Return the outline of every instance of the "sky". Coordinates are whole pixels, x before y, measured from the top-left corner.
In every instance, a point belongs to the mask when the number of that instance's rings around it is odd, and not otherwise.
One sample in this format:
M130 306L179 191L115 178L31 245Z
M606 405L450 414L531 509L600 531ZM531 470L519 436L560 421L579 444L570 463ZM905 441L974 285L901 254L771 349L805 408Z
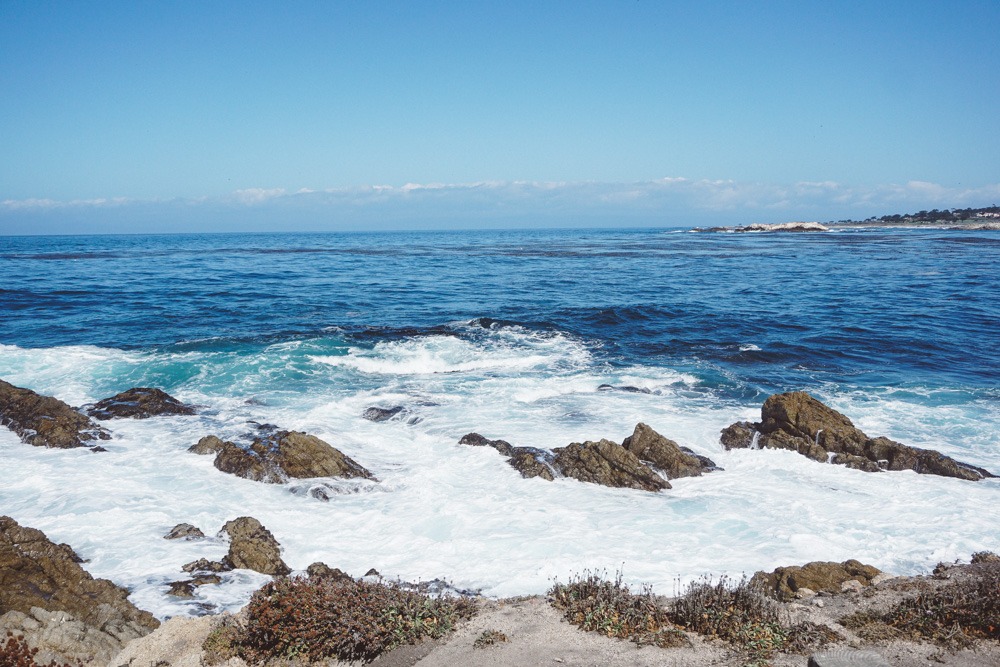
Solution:
M0 0L0 234L600 226L669 226L857 218L925 209L1000 205L1000 2L652 2L648 0L492 2L189 2Z

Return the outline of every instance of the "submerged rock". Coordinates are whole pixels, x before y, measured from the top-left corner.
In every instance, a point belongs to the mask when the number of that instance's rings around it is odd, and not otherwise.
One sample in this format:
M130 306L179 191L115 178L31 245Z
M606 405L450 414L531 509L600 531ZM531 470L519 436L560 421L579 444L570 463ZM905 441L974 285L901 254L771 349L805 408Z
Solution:
M10 629L25 635L30 645L40 648L39 659L61 661L90 660L105 664L129 641L147 634L160 624L152 615L135 607L127 599L128 592L105 579L95 579L79 565L80 559L68 545L52 543L40 530L21 526L10 517L2 516L0 520L0 614L0 629Z
M222 561L234 569L248 569L270 575L288 575L291 571L280 557L280 545L271 533L254 517L240 517L226 523L220 531L230 537L230 545L228 553Z
M995 476L984 469L957 461L936 451L907 446L884 437L871 438L853 425L849 418L825 405L805 392L791 392L769 396L762 407L760 423L738 422L722 430L721 441L725 448L767 447L792 450L818 461L826 461L869 472L885 470L912 470L921 474L933 474L974 481Z
M254 438L250 445L245 447L211 436L203 438L189 450L196 453L216 453L214 464L218 470L253 480L271 483L284 483L290 478L336 477L361 478L378 481L372 473L341 452L315 436L295 431L277 431Z
M125 418L144 419L152 416L171 415L193 415L197 413L193 407L182 403L165 392L157 388L140 387L127 390L109 398L99 401L87 410L87 414L101 420L106 420L114 418Z
M785 601L795 599L797 592L806 590L836 594L848 589L868 586L882 573L879 569L852 559L841 563L816 561L800 566L778 567L772 573L756 572L751 581L751 586L759 586L768 594ZM858 582L853 586L847 585L851 581Z
M623 446L605 439L597 442L572 443L566 447L553 450L555 456L553 463L556 469L565 476L588 482L614 487L632 488L648 491L657 491L671 488L670 484L654 471L639 460L637 456Z
M17 387L0 379L0 423L19 435L22 441L30 445L57 448L88 447L92 441L111 439L110 433L59 399L38 394L28 389Z
M369 407L362 413L362 417L370 421L379 422L387 421L405 411L404 407L400 406L395 406L390 408L376 407Z
M489 440L477 433L469 433L460 440L459 444L475 446L486 446L494 448L502 455L508 458L508 464L515 469L525 478L539 477L549 481L555 480L550 460L553 457L544 450L530 447L515 447L503 440Z

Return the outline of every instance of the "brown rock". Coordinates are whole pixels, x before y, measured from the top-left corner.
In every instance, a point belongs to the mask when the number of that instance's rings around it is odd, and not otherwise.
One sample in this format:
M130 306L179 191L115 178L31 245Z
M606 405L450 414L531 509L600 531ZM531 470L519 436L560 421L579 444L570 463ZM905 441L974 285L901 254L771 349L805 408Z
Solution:
M189 448L188 451L196 454L203 455L216 454L224 448L226 442L213 435L209 435L202 438L194 445Z
M193 415L197 413L193 407L182 403L165 392L157 388L150 388L142 387L129 389L110 398L104 399L96 403L87 410L87 414L101 420L116 418L127 418L144 419L152 416L171 415Z
M752 425L745 422L736 423L723 430L721 440L726 449L752 446L754 433L759 434L757 442L760 447L790 449L818 461L827 461L870 472L910 469L922 474L934 474L975 481L995 475L983 469L956 461L936 451L911 447L883 437L871 438L859 429L844 415L828 407L805 392L790 392L770 396L762 407L761 422Z
M801 566L778 567L772 573L758 572L752 577L751 584L761 586L767 593L785 601L794 599L798 590L803 589L834 594L860 586L864 587L871 585L873 579L882 573L876 568L852 559L842 563L830 562L811 562ZM848 585L845 589L845 582L857 580L858 585Z
M257 519L250 517L241 517L225 523L221 532L229 535L231 540L228 554L224 557L223 562L235 569L250 569L267 575L288 575L291 571L280 557L280 545L271 533Z
M308 566L306 570L307 574L310 578L323 579L346 580L353 580L352 577L338 568L331 568L323 562L317 562Z
M622 487L653 491L671 488L670 484L638 459L633 453L616 443L606 440L596 442L572 443L566 447L553 450L555 457L552 464L563 475L583 481L614 487Z
M147 634L160 624L152 615L135 607L127 599L128 592L105 579L95 579L78 564L80 560L66 544L54 544L40 531L20 525L10 517L2 516L0 520L0 612L8 628L20 620L22 629L29 640L49 638L50 643L59 647L56 652L67 659L108 659L129 641ZM49 624L64 630L57 639L47 628Z
M256 437L247 449L228 441L202 439L195 447L204 451L221 443L214 464L219 470L257 481L272 483L282 483L292 478L338 477L371 479L377 481L374 475L350 458L317 437L296 431L279 431Z
M525 478L539 477L551 481L555 480L552 469L548 462L548 453L540 449L529 447L514 447L509 442L502 440L490 440L477 433L469 433L460 440L459 444L474 446L488 446L494 448L502 455L508 458L508 464L515 469Z
M181 539L190 540L204 537L204 533L198 528L190 524L182 523L173 527L164 537L166 539Z
M232 566L224 562L216 561L210 561L204 558L193 561L181 566L184 572L224 572L232 570Z
M59 448L71 448L89 446L92 441L111 439L111 434L90 419L56 398L40 395L28 389L20 388L0 380L0 423L19 435L23 442L36 446Z
M640 459L649 463L666 473L668 479L693 476L700 476L703 472L715 469L714 463L707 459L684 451L677 443L661 435L644 423L639 423L635 428L634 433L623 441L622 446Z

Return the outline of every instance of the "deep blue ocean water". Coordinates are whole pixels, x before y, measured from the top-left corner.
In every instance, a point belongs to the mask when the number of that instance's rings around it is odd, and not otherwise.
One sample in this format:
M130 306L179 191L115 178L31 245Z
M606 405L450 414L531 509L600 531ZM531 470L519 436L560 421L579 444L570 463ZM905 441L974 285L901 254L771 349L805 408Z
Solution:
M160 536L177 521L201 522L208 533L238 514L253 512L278 536L294 569L319 559L354 573L372 568L402 578L452 577L459 585L496 594L540 592L552 576L566 576L586 566L626 567L626 578L669 588L676 578L856 557L894 571L913 571L981 549L1000 549L1000 526L994 517L1000 486L904 473L869 474L817 463L788 452L723 452L718 430L737 419L753 419L770 393L804 388L843 412L872 435L885 435L1000 471L1000 232L861 228L827 233L697 233L663 230L0 237L0 378L80 406L134 386L154 385L204 408L200 417L114 422L109 454L80 459L78 453L30 448L0 432L0 463L20 474L0 484L0 514L10 514L83 551L95 572L131 586L141 602L161 616L240 604L259 580L239 572L190 603L166 597L165 586L184 559L216 556L217 542L169 547ZM548 448L603 436L619 441L640 421L716 460L727 470L677 482L661 495L605 489L570 481L522 480L494 452L456 446L467 431ZM239 435L249 419L316 433L374 471L381 483L338 487L341 494L323 504L293 485L273 488L224 475L185 449L204 434ZM369 405L404 405L406 418L376 425L360 416ZM599 391L601 385L638 387L643 393Z

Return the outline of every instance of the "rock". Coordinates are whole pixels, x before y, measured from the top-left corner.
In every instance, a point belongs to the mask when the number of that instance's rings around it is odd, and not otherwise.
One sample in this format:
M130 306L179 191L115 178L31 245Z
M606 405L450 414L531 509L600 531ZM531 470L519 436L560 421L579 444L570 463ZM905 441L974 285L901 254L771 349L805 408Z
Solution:
M525 478L539 477L549 481L554 481L554 475L549 460L551 456L543 450L530 447L514 447L509 442L502 440L489 440L477 433L469 433L460 440L459 444L474 446L488 446L494 448L502 455L508 458L508 464L514 468Z
M643 461L648 462L665 473L668 479L693 476L699 476L704 472L716 469L715 463L705 457L701 458L686 452L675 442L661 435L644 423L639 423L635 428L634 433L623 441L622 446Z
M180 581L170 582L167 594L172 596L184 598L192 598L194 595L194 586L192 582L188 580Z
M194 445L189 448L188 451L196 454L203 455L216 454L223 449L226 443L219 438L213 435L209 435L202 438Z
M871 585L873 581L882 572L876 568L852 559L842 563L830 562L811 562L801 566L778 567L772 573L758 572L751 579L751 586L760 586L765 592L781 600L787 601L795 598L797 590L808 589L812 592L824 592L834 594L843 592L845 583L852 580L857 581L856 585L848 585L848 588L855 590Z
M374 407L369 407L362 413L362 417L368 420L376 422L381 422L386 421L403 412L404 408L401 406L395 406L390 408Z
M810 655L808 659L807 667L890 667L890 663L883 657L877 653L870 651L855 650L848 648L836 647L828 650Z
M619 391L627 393L633 393L652 394L653 392L649 389L626 385L617 386L608 384L602 384L597 387L598 391Z
M780 231L791 232L822 232L829 231L829 228L817 222L803 222L797 221L792 222L772 224L754 223L740 228L736 228L735 231L750 232L776 232Z
M221 471L254 480L270 483L284 483L290 478L336 477L361 478L378 481L374 475L338 450L314 436L299 432L282 430L255 438L249 446L245 447L210 436L203 438L193 447L202 452L219 447L214 464Z
M222 561L233 569L248 569L270 575L288 575L291 571L280 557L280 545L271 533L257 519L250 517L241 517L225 523L221 532L228 535L231 541L228 553Z
M212 561L202 558L195 561L190 562L182 566L183 572L224 572L232 570L232 566L227 563L219 561Z
M554 455L553 465L561 474L586 482L601 484L605 486L631 488L649 491L656 491L671 488L670 484L638 459L635 454L618 444L607 440L596 442L572 443L566 447L553 450Z
M20 388L0 380L0 423L19 435L22 441L30 445L57 448L72 448L90 446L91 441L111 439L110 433L85 416L56 398L40 395L28 389Z
M182 403L165 392L157 388L140 387L127 390L109 398L99 401L87 410L87 414L101 420L116 418L125 418L144 419L152 416L171 415L193 415L197 413L193 407Z
M221 619L232 619L227 615L213 615L193 618L175 617L166 621L153 633L130 643L108 663L112 667L200 667L217 663L203 660L203 644L213 628L219 626ZM246 664L235 658L233 662L223 663L228 667Z
M190 540L205 537L204 533L198 528L190 524L182 523L173 527L164 537L166 539L181 539Z
M320 562L316 562L308 566L306 570L307 574L310 578L323 579L346 580L353 580L352 577L338 568L331 568L324 563Z
M984 469L956 461L936 451L911 447L883 437L871 438L859 429L844 415L828 407L805 392L791 392L769 396L762 407L760 423L739 422L724 429L720 440L727 449L759 446L792 450L818 461L826 461L869 472L910 469L922 474L933 474L975 481L995 476Z
M9 629L24 634L29 644L40 648L39 659L60 661L92 660L104 664L129 641L149 633L160 624L152 615L135 607L127 599L128 592L107 580L93 578L78 564L80 560L68 545L51 543L41 531L21 526L8 516L0 518L0 615L0 629Z

